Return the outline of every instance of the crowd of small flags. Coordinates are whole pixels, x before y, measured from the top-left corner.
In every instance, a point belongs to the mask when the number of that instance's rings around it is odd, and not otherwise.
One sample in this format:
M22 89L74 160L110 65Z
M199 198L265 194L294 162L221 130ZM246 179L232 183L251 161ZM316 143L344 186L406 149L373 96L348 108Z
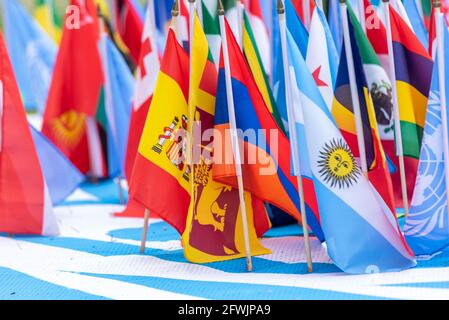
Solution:
M284 221L302 225L309 272L314 270L308 235L316 236L333 262L344 272L356 274L399 271L414 267L417 260L437 255L449 246L449 139L447 105L449 94L449 2L445 0L145 0L69 0L64 15L53 0L36 0L31 10L18 0L1 0L0 75L0 232L9 235L28 234L50 236L59 234L53 207L63 202L84 181L111 178L127 181L128 204L116 217L145 217L142 248L144 252L149 217L163 219L179 232L186 259L195 264L246 258L248 270L252 269L251 257L270 253L259 240L271 227ZM37 112L43 119L41 128L28 124L27 113ZM262 132L254 140L241 133ZM406 221L402 231L398 221L403 214ZM247 162L246 154L259 155Z

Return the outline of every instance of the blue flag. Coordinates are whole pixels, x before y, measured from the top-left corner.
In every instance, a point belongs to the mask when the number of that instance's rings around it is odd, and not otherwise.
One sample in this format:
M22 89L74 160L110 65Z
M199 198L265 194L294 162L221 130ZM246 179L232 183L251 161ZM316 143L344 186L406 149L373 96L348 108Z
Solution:
M274 68L273 73L273 92L281 119L288 134L287 113L285 95L285 85L284 76L281 47L278 15L276 10L276 6L274 6L273 25L273 48L272 52L274 53L273 60L273 64ZM293 38L304 60L307 54L307 49L309 38L308 32L298 16L294 7L290 0L285 0L285 8L286 22L292 32Z
M38 24L16 0L1 1L3 2L3 11L4 31L8 49L13 67L15 73L25 106L28 110L33 109L37 109L40 113L44 112L57 52L56 45Z
M440 58L437 53L435 65L433 72L431 88L428 103L427 114L420 157L416 184L410 210L404 230L407 241L416 255L432 255L439 252L449 245L449 233L447 199L444 158L441 102L440 87L437 63ZM449 55L449 31L442 25L444 36L445 70L446 106L449 99Z
M291 34L287 31L287 41L290 69L295 81L291 84L296 86L301 102L303 119L295 120L296 124L303 123L304 132L310 167L317 198L321 224L329 256L340 269L348 273L360 274L378 272L398 271L412 267L416 264L406 245L395 219L394 215L367 179L363 174L348 145L339 130L319 91L317 86L302 57Z
M424 22L420 14L415 0L403 0L403 4L413 28L415 33L422 45L426 48L428 48L428 34L425 27Z
M124 59L110 38L106 36L106 52L103 57L103 68L105 68L106 77L105 86L105 112L107 120L107 129L108 145L107 143L109 176L113 177L119 175L124 176L125 161L131 113L132 102L134 91L134 79Z
M341 24L340 9L340 5L339 0L329 0L328 22L329 24L331 33L334 40L335 46L339 54L341 51L343 40L343 34Z
M31 125L30 128L37 152L39 160L45 180L47 184L53 205L57 205L66 199L72 192L76 190L83 181L84 177L79 171L54 145L42 134Z

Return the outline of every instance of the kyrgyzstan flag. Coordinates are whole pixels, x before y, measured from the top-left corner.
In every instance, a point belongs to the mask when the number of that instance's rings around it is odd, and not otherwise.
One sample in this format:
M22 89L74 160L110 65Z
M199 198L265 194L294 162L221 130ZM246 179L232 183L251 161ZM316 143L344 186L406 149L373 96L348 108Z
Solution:
M50 197L39 162L38 156L31 135L17 84L15 79L2 35L0 34L0 162L0 233L44 235L57 235L59 230L53 212Z
M90 173L94 176L101 177L105 175L106 167L99 128L95 119L100 101L103 82L102 65L98 49L99 31L96 10L93 0L71 0L73 10L68 12L65 20L61 46L58 54L45 112L42 131L75 165L84 174Z

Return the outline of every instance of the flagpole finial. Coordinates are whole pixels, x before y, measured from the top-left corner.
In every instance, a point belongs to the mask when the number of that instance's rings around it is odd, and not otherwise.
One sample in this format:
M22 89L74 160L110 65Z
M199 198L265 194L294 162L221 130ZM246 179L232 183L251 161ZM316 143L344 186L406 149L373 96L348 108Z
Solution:
M282 0L278 0L277 3L277 11L279 15L283 14L285 13L285 9L284 4Z
M217 11L219 16L223 16L225 13L225 12L222 1L220 0L218 0Z
M175 0L173 5L171 13L172 17L176 17L179 16L179 1L177 0Z
M439 0L434 0L433 3L433 7L436 8L440 8L441 6L441 1Z
M346 0L340 0L340 2L339 0L340 4L345 4L346 2Z
M190 4L191 3L195 3L197 1L195 0L188 0Z
M387 0L383 0L384 3L389 3L391 1Z

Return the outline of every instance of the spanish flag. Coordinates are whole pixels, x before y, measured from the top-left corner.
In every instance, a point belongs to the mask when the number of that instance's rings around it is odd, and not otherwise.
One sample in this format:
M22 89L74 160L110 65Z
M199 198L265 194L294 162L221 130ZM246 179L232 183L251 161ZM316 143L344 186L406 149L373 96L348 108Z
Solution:
M243 178L245 189L261 199L281 209L300 221L300 203L297 186L297 178L291 175L290 143L284 133L280 129L267 107L229 25L226 20L226 30L229 52L236 118L237 129L249 135L244 137L240 136L240 146L245 159L242 164ZM228 114L228 106L225 83L225 76L223 59L221 59L217 96L215 124L217 137L214 139L215 151L213 172L215 180L234 186L238 185L236 179L235 165L232 160L233 152L229 137L230 131L230 120ZM313 181L309 179L303 179L308 220L310 227L319 239L323 239L318 213Z
M165 51L161 61L160 70L151 104L146 119L134 165L130 181L130 195L146 208L169 223L181 234L185 231L187 215L190 203L190 189L191 169L188 164L187 154L188 146L187 136L188 124L189 70L189 57L178 43L174 30L170 29L168 35Z
M400 116L404 155L412 158L419 159L427 108L427 103L432 75L433 65L433 61L414 33L392 6L390 6L390 15L396 78L396 84Z
M199 19L195 16L192 53L191 90L189 108L194 108L195 129L201 134L195 134L193 138L202 137L194 141L194 148L193 193L187 219L187 227L182 237L185 255L188 260L195 263L206 263L233 259L245 257L245 250L238 190L229 186L214 181L212 175L212 165L213 149L210 149L212 141L203 138L203 133L214 128L215 102L217 79L217 71L211 57L206 36L200 24ZM258 242L253 219L264 220L267 225L266 232L269 227L269 222L261 201L246 193L245 198L248 210L248 220L251 254L256 255L271 253ZM253 209L255 204L254 210L258 209L259 216L254 216Z
M368 171L368 178L389 207L391 212L395 212L395 208L393 188L391 177L389 172L385 154L379 135L376 119L376 114L364 71L363 56L368 56L368 51L375 55L374 50L371 46L351 7L348 4L348 22L350 38L359 103L363 127L363 135ZM360 156L355 123L354 108L352 101L352 93L349 81L349 74L348 70L346 49L344 46L342 50L340 64L337 77L336 86L332 108L332 113L336 122L344 137L356 157Z

